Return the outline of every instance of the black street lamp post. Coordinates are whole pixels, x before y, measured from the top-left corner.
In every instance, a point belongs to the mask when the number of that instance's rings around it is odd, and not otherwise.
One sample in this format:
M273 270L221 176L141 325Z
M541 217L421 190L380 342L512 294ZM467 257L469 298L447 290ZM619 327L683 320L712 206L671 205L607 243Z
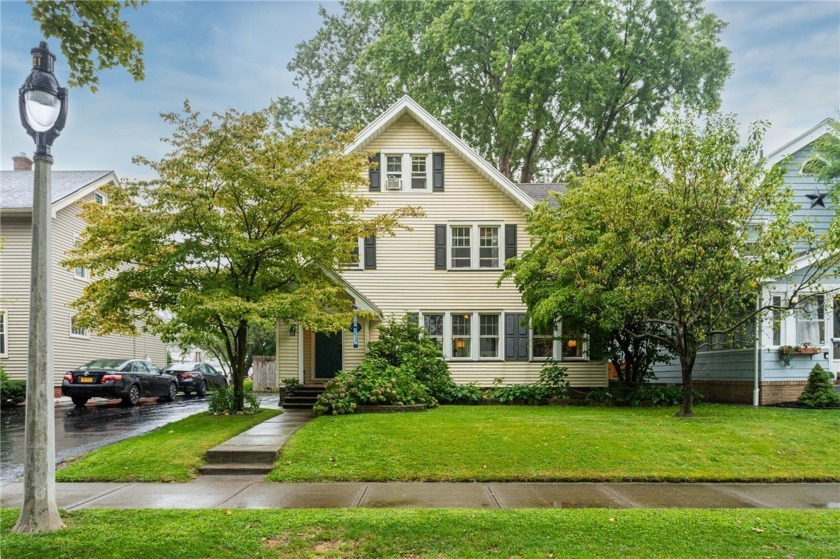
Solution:
M32 70L19 92L19 106L21 121L27 132L35 140L32 227L31 276L25 431L24 502L14 532L47 532L63 527L57 508L55 479L55 444L51 291L51 169L53 160L49 149L67 121L68 90L59 86L54 74L55 57L49 50L46 42L41 41L39 46L31 50L33 62Z

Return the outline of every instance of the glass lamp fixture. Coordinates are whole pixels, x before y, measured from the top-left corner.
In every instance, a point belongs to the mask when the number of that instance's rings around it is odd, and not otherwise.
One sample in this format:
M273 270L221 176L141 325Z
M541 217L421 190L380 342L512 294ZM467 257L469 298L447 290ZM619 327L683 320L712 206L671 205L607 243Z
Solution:
M32 70L19 91L19 111L22 125L36 143L36 154L50 155L50 146L63 129L66 121L68 105L68 92L66 88L60 87L54 73L55 55L50 52L46 42L42 40L38 47L32 49Z

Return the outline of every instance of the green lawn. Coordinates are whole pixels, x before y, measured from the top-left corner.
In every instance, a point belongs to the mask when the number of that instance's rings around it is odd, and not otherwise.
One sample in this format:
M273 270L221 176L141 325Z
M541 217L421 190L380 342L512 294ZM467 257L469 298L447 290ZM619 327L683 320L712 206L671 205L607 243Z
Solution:
M17 516L17 510L1 510L0 556L12 558L145 557L213 558L376 557L640 557L645 558L668 557L840 557L840 514L836 511L758 510L514 510L502 511L428 510L83 510L61 515L68 528L49 535L26 536L8 533Z
M199 467L203 464L206 451L257 424L278 414L279 410L263 410L253 415L208 416L204 413L197 414L167 425L149 433L110 445L82 456L58 470L55 477L59 481L140 481L147 482L186 481L195 477Z
M321 417L301 428L285 446L270 479L276 481L330 481L347 480L382 481L405 480L502 481L506 480L603 481L641 480L680 481L840 481L840 411L742 407L711 405L698 406L696 419L674 418L674 408L541 407L507 406L446 406L423 413L350 415Z

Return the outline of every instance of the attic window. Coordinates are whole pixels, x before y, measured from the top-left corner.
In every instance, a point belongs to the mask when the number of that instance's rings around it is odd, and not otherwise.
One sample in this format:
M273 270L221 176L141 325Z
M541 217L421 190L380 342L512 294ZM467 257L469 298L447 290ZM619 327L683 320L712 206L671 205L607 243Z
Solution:
M805 175L816 175L825 169L827 163L823 159L817 158L812 158L805 162L800 171L800 174Z
M99 191L95 191L94 194L94 199L95 203L102 205L105 205L107 202L107 197L103 193Z

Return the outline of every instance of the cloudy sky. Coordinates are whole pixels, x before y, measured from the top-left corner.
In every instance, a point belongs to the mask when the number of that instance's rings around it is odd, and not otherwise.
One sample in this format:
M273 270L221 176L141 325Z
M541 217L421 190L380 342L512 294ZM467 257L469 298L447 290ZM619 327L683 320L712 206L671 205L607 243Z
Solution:
M159 139L170 133L157 114L179 110L184 99L189 98L194 108L206 112L234 107L240 110L255 110L266 106L272 98L283 95L302 97L286 67L296 44L311 37L320 25L317 2L246 1L208 2L191 1L173 2L153 1L136 12L126 13L133 31L145 44L146 80L135 84L124 70L116 69L100 75L100 92L93 94L83 89L71 89L70 116L65 130L53 148L57 169L114 169L122 177L137 177L147 173L130 162L133 155L141 154L155 159L164 153ZM730 51L734 72L723 91L723 111L736 113L743 125L761 118L773 125L765 140L766 152L772 151L827 117L836 116L840 102L840 1L739 1L708 1L705 8L729 23L721 38ZM17 108L17 90L30 70L29 49L42 40L37 27L30 19L30 8L21 1L0 1L0 118L2 122L2 169L11 169L11 155L33 152L33 143L20 126ZM61 82L67 82L60 53L56 69ZM321 2L332 12L338 5Z

